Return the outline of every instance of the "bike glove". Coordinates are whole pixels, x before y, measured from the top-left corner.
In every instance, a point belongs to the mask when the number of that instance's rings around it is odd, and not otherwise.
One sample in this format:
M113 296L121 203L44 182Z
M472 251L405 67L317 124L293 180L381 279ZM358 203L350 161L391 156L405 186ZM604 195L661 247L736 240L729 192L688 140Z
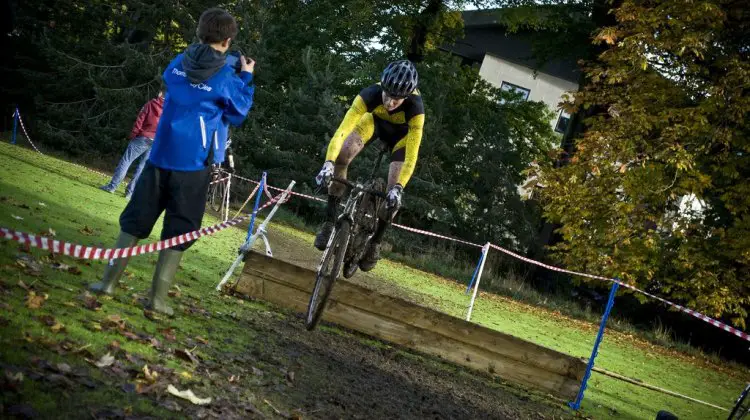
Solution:
M318 174L315 179L317 185L320 186L327 185L330 181L333 176L334 172L334 165L332 161L326 161Z
M400 209L401 203L403 192L403 188L400 184L396 184L389 190L386 197L387 203L387 208L392 209Z

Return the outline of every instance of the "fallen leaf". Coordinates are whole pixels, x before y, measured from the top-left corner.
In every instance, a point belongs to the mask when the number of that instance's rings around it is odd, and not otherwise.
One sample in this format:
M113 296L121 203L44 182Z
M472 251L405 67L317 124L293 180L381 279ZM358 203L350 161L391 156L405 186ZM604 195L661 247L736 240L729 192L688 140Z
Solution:
M98 301L97 297L86 292L86 293L83 298L83 302L84 306L85 307L90 310L96 311L100 310L102 304Z
M157 349L162 349L162 345L160 341L154 337L153 336L150 340L150 342L151 346Z
M154 321L160 321L164 319L155 312L147 309L144 309L143 315L148 319Z
M46 204L42 202L38 202L38 205L43 207L47 207L47 206Z
M290 382L294 382L295 377L295 373L293 371L289 371L286 376L286 377L289 381Z
M110 353L108 353L103 356L102 356L100 360L94 363L97 367L102 368L112 365L114 363L115 359Z
M17 220L24 220L24 218L13 214L12 217Z
M49 315L45 315L38 318L43 323L48 326L51 326L55 324L56 323L56 319L53 316Z
M120 342L115 340L113 340L108 346L109 349L113 351L116 351L120 349L121 347Z
M31 289L30 287L25 284L22 280L19 280L18 285L20 287L27 291L30 291Z
M38 295L33 291L29 291L26 301L26 306L31 309L39 309L48 298L47 294Z
M147 382L151 384L155 383L159 376L157 372L153 372L149 370L148 365L144 365L143 369L142 370L144 378Z
M192 379L192 375L188 372L186 371L182 371L179 376L184 379L186 380L190 380Z
M69 265L57 262L53 262L51 265L52 268L57 270L66 271L72 267Z
M20 383L24 380L24 376L23 372L17 372L14 374L8 371L5 372L6 379L10 382L16 382Z
M96 232L92 229L86 225L81 229L80 228L79 232L85 235L90 236L96 235Z
M65 325L59 322L56 322L54 325L50 326L50 330L54 333L64 332L65 330Z
M136 341L140 339L137 335L131 332L127 331L121 331L121 334L128 339Z
M167 328L165 329L159 329L158 331L163 334L165 339L168 341L172 342L176 341L176 337L173 329L171 328Z
M177 349L174 353L176 357L177 357L186 361L192 362L197 364L199 363L199 359L188 350L184 349Z
M158 384L147 384L142 382L138 382L135 389L136 393L140 394L144 394L148 393L152 391L158 387Z
M197 336L195 339L196 341L205 345L208 345L208 340L200 336Z
M167 392L172 395L189 401L194 404L199 405L206 405L211 403L212 399L211 397L205 398L200 398L195 395L191 390L180 391L171 384L167 388Z
M238 382L240 378L240 376L231 375L229 379L228 377L228 382L233 383Z

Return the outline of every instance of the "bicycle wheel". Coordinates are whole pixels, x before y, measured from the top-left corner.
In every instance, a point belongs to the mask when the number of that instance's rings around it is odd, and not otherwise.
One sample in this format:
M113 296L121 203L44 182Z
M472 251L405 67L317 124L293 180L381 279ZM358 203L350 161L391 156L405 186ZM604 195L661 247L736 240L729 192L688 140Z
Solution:
M314 288L312 292L308 307L306 319L306 326L307 330L313 330L319 321L325 308L326 303L331 291L340 271L346 251L349 239L350 228L350 224L348 220L342 219L337 224L334 230L332 238L323 254L317 273Z
M729 416L728 420L737 420L742 419L746 417L750 414L750 396L747 395L750 394L750 384L748 384L741 394L737 400L735 405Z
M348 279L352 277L356 272L358 268L358 264L364 253L367 243L368 238L374 234L377 224L377 210L383 200L370 194L365 194L361 198L354 216L354 225L352 228L352 233L353 240L347 251L343 271L343 276ZM381 178L376 178L367 184L366 188L371 190L385 192L385 181Z
M218 212L222 209L224 202L224 194L225 186L224 182L218 182L212 186L210 201L210 206L213 211Z

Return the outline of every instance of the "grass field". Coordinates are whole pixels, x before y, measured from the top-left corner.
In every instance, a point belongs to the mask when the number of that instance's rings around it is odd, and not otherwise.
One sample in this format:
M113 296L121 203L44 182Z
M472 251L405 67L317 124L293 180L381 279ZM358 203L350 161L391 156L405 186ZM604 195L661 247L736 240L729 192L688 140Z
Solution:
M436 412L443 418L535 418L566 417L568 412L559 403L497 381L330 327L312 334L304 332L297 317L259 302L246 302L212 292L245 235L240 229L232 229L198 242L184 259L174 292L179 316L174 319L146 319L140 304L147 291L156 255L133 258L126 280L113 298L86 297L84 286L102 273L103 263L60 258L54 260L40 250L23 251L13 241L0 244L1 361L5 372L0 387L4 391L0 399L6 414L33 410L46 418L60 412L108 414L170 416L217 414L226 417L297 415L304 418L355 417L427 417ZM117 218L125 203L121 195L110 195L94 188L106 181L100 176L67 163L4 144L0 148L0 225L28 232L54 234L57 238L81 244L110 246L118 231ZM597 366L728 408L750 376L746 369L712 362L661 348L631 335L610 331L603 342ZM475 322L575 356L589 357L597 325L501 297L482 293L472 315ZM659 409L668 409L683 418L707 419L727 417L720 411L593 374L581 414L595 418L652 418ZM362 284L462 317L469 300L460 284L385 260L371 274L354 276ZM316 261L310 235L290 227L272 224L270 234L275 256L302 264ZM166 382L216 400L208 407L194 406L164 394ZM99 369L85 359L96 361L108 352L116 358L113 365ZM331 374L344 379L341 386L332 385ZM157 377L144 371L144 364L158 372ZM149 241L158 239L158 225ZM193 353L201 362L190 361Z

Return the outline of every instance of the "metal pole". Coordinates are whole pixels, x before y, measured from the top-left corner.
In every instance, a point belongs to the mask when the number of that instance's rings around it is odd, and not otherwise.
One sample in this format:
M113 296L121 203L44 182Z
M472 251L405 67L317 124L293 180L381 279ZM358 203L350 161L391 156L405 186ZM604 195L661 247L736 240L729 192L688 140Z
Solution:
M13 115L13 128L11 140L11 144L15 145L16 143L17 129L19 114L17 106Z
M572 409L576 410L580 409L581 403L584 397L584 393L587 387L587 383L589 379L594 366L595 359L598 353L599 346L602 342L606 324L613 306L616 293L619 287L619 280L616 279L612 286L607 304L603 315L591 355L589 359L585 373L577 396L575 401L568 404Z
M482 249L482 255L476 279L475 287L467 313L466 321L470 321L470 320L478 290L484 266L490 245L489 241Z

